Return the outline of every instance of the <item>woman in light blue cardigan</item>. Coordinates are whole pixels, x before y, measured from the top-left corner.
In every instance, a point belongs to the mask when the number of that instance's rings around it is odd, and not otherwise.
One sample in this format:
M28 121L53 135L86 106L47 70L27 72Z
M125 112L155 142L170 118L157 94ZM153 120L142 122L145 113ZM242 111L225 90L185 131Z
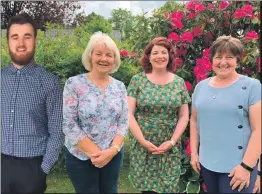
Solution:
M257 177L257 162L261 152L261 84L258 80L241 75L236 72L236 68L242 61L243 45L239 40L230 36L220 36L212 45L210 49L210 59L215 76L199 82L195 88L192 100L192 109L190 123L191 159L191 164L194 170L202 175L207 188L208 192L213 193L252 193L253 188Z

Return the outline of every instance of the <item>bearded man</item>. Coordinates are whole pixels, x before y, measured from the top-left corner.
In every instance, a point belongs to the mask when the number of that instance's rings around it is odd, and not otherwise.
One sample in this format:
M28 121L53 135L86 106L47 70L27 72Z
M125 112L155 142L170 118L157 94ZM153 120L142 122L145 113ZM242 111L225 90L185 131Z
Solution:
M7 36L8 46L12 64L1 69L1 139L2 143L1 150L1 193L43 193L46 189L46 176L57 160L63 144L64 138L62 130L62 92L59 79L55 76L36 64L34 58L36 45L37 29L35 22L28 14L23 13L10 18L7 28Z

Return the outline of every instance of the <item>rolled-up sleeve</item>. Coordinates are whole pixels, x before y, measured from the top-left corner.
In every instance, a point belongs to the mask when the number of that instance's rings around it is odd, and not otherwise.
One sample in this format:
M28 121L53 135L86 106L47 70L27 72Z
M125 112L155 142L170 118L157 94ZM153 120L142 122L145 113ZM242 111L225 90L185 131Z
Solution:
M74 82L75 81L71 78L70 78L66 81L63 93L63 131L65 135L68 142L72 145L76 145L79 141L83 140L87 136L84 131L83 131L79 125L78 108L78 104L79 98L75 89Z
M122 110L120 116L118 120L117 126L118 126L117 134L125 137L127 133L128 129L128 109L127 96L127 92L124 84L122 84L122 92L121 96L122 104Z

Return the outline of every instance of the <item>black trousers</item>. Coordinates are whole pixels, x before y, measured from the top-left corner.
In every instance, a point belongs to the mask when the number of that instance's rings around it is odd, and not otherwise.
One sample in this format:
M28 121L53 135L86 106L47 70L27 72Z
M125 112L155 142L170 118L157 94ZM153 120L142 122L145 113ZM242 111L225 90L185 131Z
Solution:
M41 194L45 192L46 188L46 174L42 171L41 165L43 157L41 156L37 157L27 158L15 157L1 154L1 193L34 193Z

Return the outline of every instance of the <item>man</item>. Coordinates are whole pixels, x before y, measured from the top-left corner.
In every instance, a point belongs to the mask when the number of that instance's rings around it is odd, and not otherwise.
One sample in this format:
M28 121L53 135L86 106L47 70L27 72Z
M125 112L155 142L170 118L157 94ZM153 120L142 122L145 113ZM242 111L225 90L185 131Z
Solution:
M1 73L1 139L2 143L1 150L1 189L2 193L44 193L46 186L46 176L58 158L60 152L63 144L64 138L62 130L62 92L58 78L41 67L35 64L34 60L34 56L36 44L37 29L34 20L27 14L23 13L15 16L10 19L7 29L7 36L9 51L12 62L10 66L2 68Z

